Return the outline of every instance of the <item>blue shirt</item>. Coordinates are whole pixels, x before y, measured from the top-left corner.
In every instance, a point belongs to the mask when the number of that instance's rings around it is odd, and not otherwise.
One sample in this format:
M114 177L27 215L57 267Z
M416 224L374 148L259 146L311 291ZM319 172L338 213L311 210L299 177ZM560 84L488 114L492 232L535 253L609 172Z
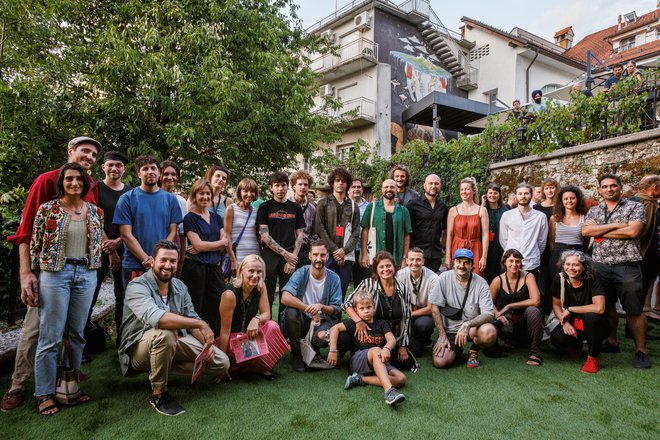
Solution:
M333 324L337 322L337 318L341 312L342 298L342 293L340 279L336 273L330 270L326 270L326 277L323 290L323 294L321 300L321 304L331 306L336 310L336 314L332 315L324 315ZM310 276L310 265L305 265L295 271L287 283L282 290L288 292L297 298L302 300L306 291Z
M209 212L210 216L210 224L199 215L193 212L189 212L184 218L183 222L184 232L195 232L202 241L206 241L211 242L220 240L221 232L223 225L219 215L214 212ZM222 260L221 251L210 251L193 254L186 252L187 257L202 264L211 266L216 265Z
M155 192L146 192L137 187L121 196L116 206L113 223L117 225L132 225L132 234L137 240L144 251L150 255L155 245L159 240L166 239L169 232L170 225L182 222L181 211L176 196L161 189ZM129 250L126 245L122 267L126 269L143 269L142 264Z

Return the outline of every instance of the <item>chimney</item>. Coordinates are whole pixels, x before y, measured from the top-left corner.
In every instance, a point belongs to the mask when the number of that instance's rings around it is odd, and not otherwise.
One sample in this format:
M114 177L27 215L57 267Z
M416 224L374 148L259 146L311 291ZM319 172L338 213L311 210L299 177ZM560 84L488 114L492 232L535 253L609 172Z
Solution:
M572 28L572 25L568 27L560 30L555 33L554 38L555 44L566 50L571 48L574 35Z
M622 17L620 14L618 17L618 23L617 30L621 30L622 26Z

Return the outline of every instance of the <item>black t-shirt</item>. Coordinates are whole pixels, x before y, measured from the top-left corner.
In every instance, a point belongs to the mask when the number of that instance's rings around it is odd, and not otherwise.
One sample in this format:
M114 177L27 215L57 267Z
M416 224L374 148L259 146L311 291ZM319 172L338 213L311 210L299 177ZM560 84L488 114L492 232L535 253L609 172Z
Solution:
M585 280L580 288L574 288L565 276L564 285L565 283L565 297L563 307L565 309L572 306L580 306L592 304L593 302L592 297L600 295L604 296L605 293L600 282L597 278L593 280ZM554 298L560 299L560 275L558 274L553 278L551 291Z
M384 294L378 294L376 300L378 304L375 314L375 319L381 319L387 322L394 333L398 335L398 329L400 322L403 318L403 306L399 295L395 294L389 297Z
M302 209L300 205L289 200L282 203L272 199L261 204L258 210L256 220L257 225L264 225L268 226L269 235L283 248L289 252L293 251L295 244L295 231L299 229L305 229L305 223ZM265 244L264 249L268 247Z
M385 240L386 248L385 250L391 254L393 254L394 231L393 224L393 213L387 212L386 211L385 228Z
M232 315L231 332L246 332L249 323L256 315L259 311L259 307L260 293L257 287L254 287L247 299L243 300L243 295L242 288L236 288L231 283L227 288L236 296L236 305Z
M446 224L448 213L445 203L438 197L433 208L425 195L419 197L410 201L406 206L410 214L411 224L413 231L410 235L410 246L422 249L426 258L441 258L442 254L442 249L441 238L443 229L446 228Z
M356 351L368 349L375 347L384 347L387 341L386 342L385 334L391 332L390 326L384 320L378 319L374 319L372 323L367 323L371 330L367 330L367 340L364 344L360 342L357 336L355 336L356 326L355 322L351 319L348 319L342 322L346 328L347 333L353 336L353 345Z
M124 184L124 189L117 191L112 189L106 185L103 181L98 181L98 188L99 193L98 200L98 206L104 211L104 231L109 239L114 239L119 238L120 234L118 225L113 223L115 208L121 195L133 189L130 185Z

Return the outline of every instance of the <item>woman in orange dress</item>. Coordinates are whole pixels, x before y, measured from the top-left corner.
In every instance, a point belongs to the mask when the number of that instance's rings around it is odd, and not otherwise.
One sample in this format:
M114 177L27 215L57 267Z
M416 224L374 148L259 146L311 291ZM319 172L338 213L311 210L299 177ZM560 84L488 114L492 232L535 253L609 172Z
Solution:
M474 273L482 275L485 269L489 242L489 227L487 210L477 203L478 198L476 180L471 176L460 181L460 195L462 202L451 208L448 214L446 249L451 251L446 253L445 263L447 268L451 268L451 257L456 249L463 248L471 249L475 258L475 266Z

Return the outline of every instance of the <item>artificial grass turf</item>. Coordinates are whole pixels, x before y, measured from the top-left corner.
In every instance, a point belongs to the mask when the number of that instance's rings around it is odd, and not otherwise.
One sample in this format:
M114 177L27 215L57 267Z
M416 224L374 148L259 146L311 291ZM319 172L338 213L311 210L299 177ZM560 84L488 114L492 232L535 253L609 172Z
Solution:
M586 355L576 358L567 353L561 354L544 345L544 366L532 367L525 365L527 350L516 349L505 358L493 359L481 356L482 367L468 370L462 363L446 371L432 368L429 354L419 359L421 367L416 374L408 373L408 383L402 390L408 399L393 410L383 402L382 389L366 386L343 391L343 383L348 373L345 358L338 369L301 374L291 371L287 354L276 367L277 380L270 382L257 378L235 378L232 382L215 385L209 377L202 377L191 387L188 377L171 377L169 390L188 411L179 417L168 417L157 414L147 402L150 392L146 373L129 379L121 376L115 350L110 348L83 369L93 377L83 384L83 390L94 397L93 403L66 409L54 416L44 418L36 413L36 400L30 397L19 409L0 415L2 439L55 438L138 439L206 437L228 439L290 439L318 437L323 439L448 437L454 439L558 438L563 439L603 438L656 439L660 431L658 398L660 358L655 357L656 365L650 370L632 369L632 340L622 339L623 354L601 354L602 370L596 376L579 372ZM659 353L660 342L649 341L650 352ZM3 390L8 386L10 374L4 373L0 381Z

